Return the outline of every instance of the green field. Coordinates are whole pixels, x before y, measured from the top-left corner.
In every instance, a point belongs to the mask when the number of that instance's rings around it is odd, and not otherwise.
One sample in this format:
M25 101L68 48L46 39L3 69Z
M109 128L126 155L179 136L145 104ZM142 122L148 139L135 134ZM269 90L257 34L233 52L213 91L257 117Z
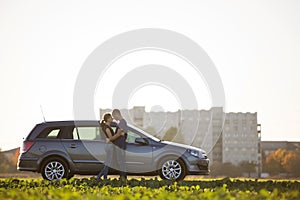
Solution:
M188 179L184 181L176 182L154 179L130 179L125 183L115 179L104 181L99 181L92 178L74 178L70 180L48 181L40 179L0 179L0 199L8 199L17 200L30 199L34 200L41 199L68 199L72 200L95 199L172 199L187 199L191 200L196 199L273 199L300 199L300 182L295 180L279 180L235 179L206 179L202 180Z

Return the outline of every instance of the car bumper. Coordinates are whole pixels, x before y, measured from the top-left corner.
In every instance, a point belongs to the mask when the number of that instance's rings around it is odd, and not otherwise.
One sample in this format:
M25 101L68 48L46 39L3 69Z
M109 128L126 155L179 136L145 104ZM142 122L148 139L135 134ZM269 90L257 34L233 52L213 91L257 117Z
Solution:
M20 157L17 165L17 169L20 171L29 171L36 172L38 171L37 164L37 159L35 158L22 158Z
M209 169L209 159L203 159L199 160L192 162L189 168L188 174L191 175L209 175L210 170Z

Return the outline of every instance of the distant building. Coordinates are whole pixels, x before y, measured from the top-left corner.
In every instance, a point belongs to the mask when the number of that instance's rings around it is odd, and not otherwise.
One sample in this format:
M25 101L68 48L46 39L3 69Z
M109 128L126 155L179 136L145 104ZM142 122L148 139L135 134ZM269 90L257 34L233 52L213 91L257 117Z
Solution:
M163 137L166 131L171 127L176 127L179 135L180 132L183 136L183 143L195 146L200 147L206 151L212 164L216 162L224 163L229 162L236 165L243 161L254 163L258 165L257 173L260 173L261 165L261 151L260 144L261 140L260 131L260 124L257 123L257 113L229 113L225 114L222 107L215 107L208 110L179 110L176 112L145 112L145 107L135 107L132 109L125 109L121 110L124 117L130 123L140 127L146 130L153 130L155 135L159 137ZM100 109L100 117L105 112L112 111L108 109Z
M261 140L260 133L258 130L257 117L257 113L228 113L226 115L225 124L223 130L223 162L230 162L236 165L240 163L238 162L245 161L259 163L261 159L261 157L259 145Z

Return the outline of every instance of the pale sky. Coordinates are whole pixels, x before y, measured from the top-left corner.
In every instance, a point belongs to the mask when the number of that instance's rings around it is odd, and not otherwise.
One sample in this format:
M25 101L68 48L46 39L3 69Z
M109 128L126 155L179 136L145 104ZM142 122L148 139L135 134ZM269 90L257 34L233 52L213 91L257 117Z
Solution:
M296 0L280 1L276 0L268 1L255 0L247 1L176 1L172 0L160 1L135 0L131 1L42 1L0 0L0 89L1 93L0 106L1 135L0 148L4 150L20 146L22 140L36 124L44 121L39 107L41 104L47 121L73 119L73 95L76 78L84 62L93 50L109 38L124 32L142 28L159 28L175 31L188 37L199 44L206 52L215 64L223 83L226 99L226 112L257 112L258 123L262 124L262 140L300 141L300 77L300 2ZM118 80L129 70L139 65L153 63L166 65L180 73L189 82L196 93L199 109L209 109L210 103L209 95L201 78L194 78L195 74L176 57L159 52L143 51L125 57L117 61L110 69L121 69L118 74L108 73L99 83L95 98L95 112L101 107L111 107L111 99L103 100L100 93L105 88L114 88L116 81L106 85L109 80ZM165 110L173 111L178 109L179 103L172 93L158 86L138 88L129 100L128 107L135 105L145 105L148 110L153 106L159 105ZM163 98L151 100L154 94Z

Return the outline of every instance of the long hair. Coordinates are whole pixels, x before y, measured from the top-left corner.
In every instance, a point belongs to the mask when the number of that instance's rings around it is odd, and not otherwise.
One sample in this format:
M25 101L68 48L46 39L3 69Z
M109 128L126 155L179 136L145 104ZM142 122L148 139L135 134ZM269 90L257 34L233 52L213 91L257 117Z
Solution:
M105 130L104 129L106 124L105 124L108 120L111 116L112 117L110 113L105 113L102 117L101 123L100 124L103 131L105 132Z

